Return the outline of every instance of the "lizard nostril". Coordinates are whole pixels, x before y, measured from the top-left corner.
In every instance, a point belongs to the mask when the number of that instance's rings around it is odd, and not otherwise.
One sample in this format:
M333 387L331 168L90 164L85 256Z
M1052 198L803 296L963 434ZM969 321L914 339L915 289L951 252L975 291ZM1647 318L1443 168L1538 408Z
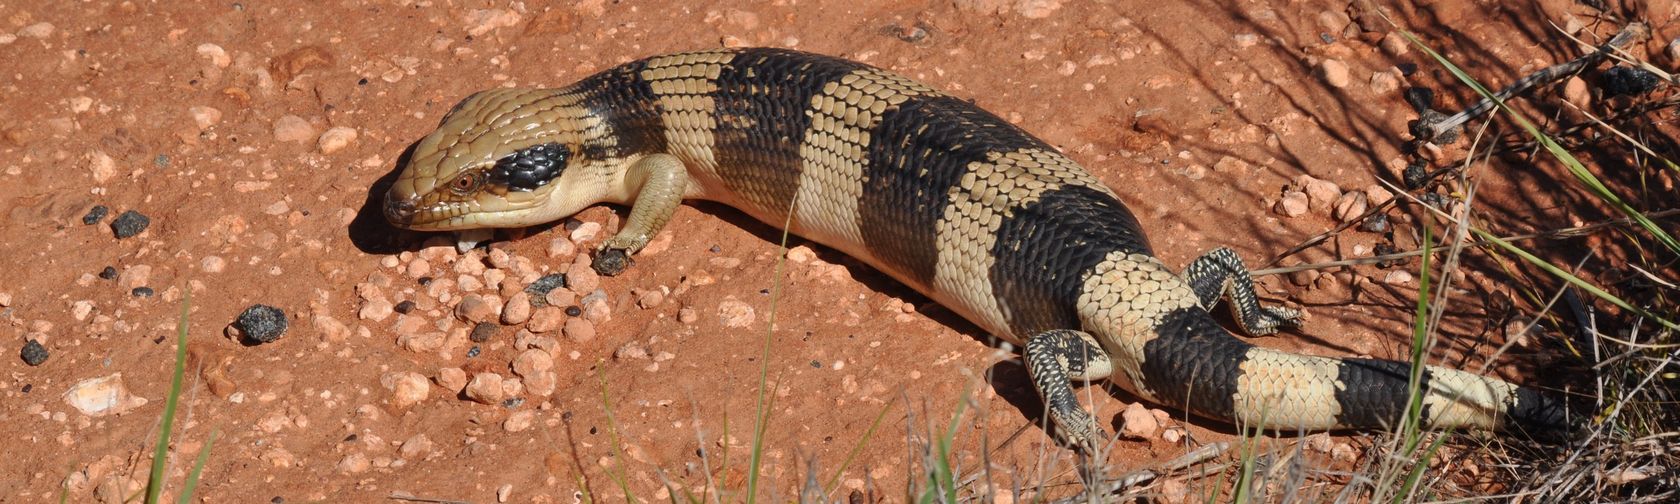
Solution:
M399 227L407 227L411 222L416 210L416 206L414 202L410 200L398 197L388 196L385 201L384 210L385 219L393 225Z

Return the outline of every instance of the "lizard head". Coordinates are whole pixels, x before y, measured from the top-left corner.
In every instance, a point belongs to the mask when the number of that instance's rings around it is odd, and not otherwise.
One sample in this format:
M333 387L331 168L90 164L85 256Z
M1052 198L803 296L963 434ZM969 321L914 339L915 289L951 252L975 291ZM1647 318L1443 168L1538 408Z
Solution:
M589 149L581 147L586 130L598 120L571 95L553 90L525 89L497 89L473 94L454 107L442 120L438 128L417 143L409 159L385 197L383 213L392 226L421 231L437 231L521 227L541 224L571 215L601 200L596 184L584 183L583 167L592 163Z

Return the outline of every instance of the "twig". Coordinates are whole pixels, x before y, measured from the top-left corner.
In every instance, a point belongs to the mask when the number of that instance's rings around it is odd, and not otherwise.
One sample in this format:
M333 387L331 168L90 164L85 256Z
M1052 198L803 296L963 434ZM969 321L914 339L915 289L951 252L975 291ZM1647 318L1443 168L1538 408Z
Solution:
M470 502L448 499L440 499L420 497L411 495L404 492L394 492L386 498L393 500L434 504L472 504Z
M1164 463L1154 469L1138 469L1122 475L1109 484L1101 491L1053 501L1054 504L1069 504L1085 501L1087 496L1110 495L1155 479L1162 475L1187 468L1217 457L1230 449L1230 442L1216 442L1197 448Z
M1545 68L1519 80L1497 92L1492 99L1485 98L1456 114L1445 118L1432 114L1423 114L1417 126L1412 131L1417 141L1432 142L1439 140L1444 143L1449 143L1457 139L1458 128L1470 119L1489 112L1501 101L1539 85L1556 81L1602 61L1613 51L1638 38L1643 38L1650 33L1642 23L1631 23L1594 51L1570 61Z

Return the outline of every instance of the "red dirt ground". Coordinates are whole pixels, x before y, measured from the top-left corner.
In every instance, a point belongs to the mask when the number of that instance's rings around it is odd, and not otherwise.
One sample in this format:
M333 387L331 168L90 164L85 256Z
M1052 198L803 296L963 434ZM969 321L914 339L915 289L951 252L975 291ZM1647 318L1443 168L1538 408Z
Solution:
M774 386L760 492L786 501L797 494L812 459L826 483L885 407L883 421L839 478L838 498L868 484L901 501L912 457L905 431L924 443L929 426L943 430L967 394L955 458L965 472L989 462L992 482L1005 488L1049 480L1051 496L1076 490L1069 454L1035 425L1042 413L1019 365L950 312L832 251L806 246L778 269L780 233L719 205L687 206L627 275L605 279L593 335L505 326L469 358L468 324L455 321L450 309L474 282L496 305L539 273L569 269L565 225L495 242L488 269L483 248L467 257L379 227L369 189L459 98L495 86L557 86L643 55L724 45L783 46L847 57L889 68L974 101L1062 148L1116 189L1139 215L1165 262L1179 267L1210 247L1232 246L1256 268L1337 222L1326 205L1290 219L1272 208L1303 173L1355 192L1399 177L1410 109L1400 94L1406 85L1434 86L1448 110L1470 101L1425 55L1383 48L1388 28L1345 1L1140 2L976 1L579 2L569 6L404 0L378 2L5 2L1 10L0 71L0 257L0 414L11 456L0 462L0 502L47 502L67 486L71 502L106 501L142 486L172 366L175 319L189 289L192 363L168 478L178 489L196 451L217 434L198 494L207 502L379 502L394 493L477 502L573 502L581 488L608 503L623 499L617 476L641 498L663 498L663 480L698 494L712 477L722 489L744 489L761 368ZM1394 5L1394 20L1495 86L1580 54L1545 22L1602 37L1620 26L1573 2L1504 3L1443 0ZM1417 287L1415 262L1389 271L1369 266L1263 278L1263 296L1309 309L1308 327L1258 343L1313 354L1403 357ZM1479 217L1496 233L1515 234L1601 220L1606 214L1556 190L1557 167L1496 160L1479 174ZM1510 288L1498 263L1472 260L1448 315L1435 361L1476 370L1503 341L1506 320L1537 309ZM1230 428L1170 411L1163 426L1188 439L1122 439L1109 458L1113 471L1150 467L1201 443L1235 439ZM452 370L514 378L510 364L530 345L554 363L508 388L522 403L485 405L447 388ZM96 418L71 407L62 396L78 381L116 374L144 404ZM285 310L291 329L277 342L249 346L224 336L224 327L257 302ZM1631 9L1652 25L1654 36L1630 49L1669 66L1664 47L1680 32L1674 2L1655 1ZM1383 235L1350 229L1282 264L1368 256ZM1524 384L1558 385L1561 377L1539 375L1548 351L1518 345L1489 371ZM1350 467L1370 441L1358 435L1332 437L1311 454L1326 467ZM1092 387L1090 402L1111 431L1132 396ZM606 227L574 248L585 251L615 229L623 209L601 207L576 218ZM130 208L152 218L145 233L119 241L108 223ZM1416 248L1414 211L1392 211L1399 250ZM405 376L430 385L417 404L400 404L393 389ZM364 319L366 304L416 302L411 315ZM52 356L38 367L17 358L27 338L41 340ZM323 147L316 135L335 127L356 132L347 145ZM1582 241L1547 244L1549 257L1578 261ZM423 258L440 282L421 287L412 268ZM766 367L760 358L772 308L777 327ZM113 210L99 225L80 223L94 204ZM751 323L726 326L745 306ZM1462 158L1463 143L1441 155Z

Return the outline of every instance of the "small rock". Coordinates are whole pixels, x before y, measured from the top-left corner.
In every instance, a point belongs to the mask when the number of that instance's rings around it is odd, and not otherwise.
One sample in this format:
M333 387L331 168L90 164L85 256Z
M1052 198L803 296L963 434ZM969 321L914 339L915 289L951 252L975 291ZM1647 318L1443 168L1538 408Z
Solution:
M312 322L315 329L321 336L326 341L333 343L342 343L348 339L352 331L347 325L326 314L318 314L313 317Z
M1132 439L1146 440L1153 438L1160 428L1159 422L1151 412L1141 403L1131 403L1122 411L1122 425L1120 431L1121 436Z
M611 308L604 295L600 296L586 296L583 302L582 313L582 317L594 324L599 325L604 325L611 320Z
M1313 269L1305 269L1292 272L1288 274L1290 280L1294 285L1302 287L1311 286L1322 274L1319 270Z
M321 134L317 141L319 151L323 154L331 154L343 149L355 141L358 136L357 130L353 128L338 126L329 129Z
M1341 189L1334 183L1329 181L1315 178L1308 175L1300 175L1294 179L1295 186L1300 188L1308 197L1310 209L1318 211L1328 211L1332 209L1342 193Z
M467 376L461 368L450 367L439 369L437 375L433 380L444 390L450 394L457 394L463 391L468 382Z
M358 451L352 452L343 457L337 466L337 468L340 472L352 474L366 472L371 466L371 462L368 456L364 453Z
M563 332L565 336L570 340L576 343L586 342L592 340L596 334L595 325L582 318L572 318L565 321Z
M649 309L659 306L664 301L664 295L662 291L658 289L652 289L640 294L637 299L637 303L640 308Z
M508 484L504 484L499 486L496 491L496 498L498 503L505 503L509 501L514 486L510 483ZM510 417L509 422L514 420Z
M117 278L117 271L114 267L110 266L105 266L98 275L101 279L110 280Z
M787 250L787 259L796 263L805 263L816 258L816 255L813 249L805 245L798 245Z
M430 389L430 382L420 373L409 371L404 371L386 374L384 385L392 390L391 403L398 408L406 408L412 405L422 402L428 397Z
M147 298L153 296L155 293L154 289L147 287L136 287L130 291L131 295L138 298Z
M1583 79L1578 76L1570 76L1566 82L1563 89L1564 100L1577 107L1584 109L1590 106L1591 96L1587 83Z
M1380 95L1386 95L1399 89L1401 82L1394 72L1386 71L1372 73L1370 81L1370 86L1373 93Z
M143 397L134 396L123 383L121 372L107 376L83 380L70 387L63 395L65 402L85 415L96 417L123 413L146 404L148 400Z
M469 335L469 340L476 343L483 343L492 339L499 329L496 324L489 322L479 322L474 326Z
M572 306L577 300L576 294L567 289L554 289L542 298L544 306L565 307L569 309L576 309ZM582 314L580 313L568 316L577 316Z
M88 160L88 168L95 183L103 183L107 181L116 174L116 169L115 160L103 152L97 151L89 153Z
M524 291L531 294L533 300L542 298L552 291L565 285L566 281L566 275L559 273L552 273L541 277L526 287Z
M1319 453L1328 453L1333 449L1334 441L1327 433L1316 433L1306 437L1306 446L1310 449Z
M1349 443L1343 442L1335 445L1330 451L1333 460L1349 463L1356 462L1359 453Z
M572 257L576 254L576 247L574 243L564 236L559 236L550 241L547 251L549 258L564 258L568 259Z
M79 321L85 321L94 309L92 302L87 300L80 300L72 303L71 312L73 318Z
M1252 33L1242 33L1234 36L1233 39L1238 49L1244 49L1252 47L1258 44L1259 40L1259 35Z
M487 322L497 318L496 310L483 296L476 294L466 294L460 301L455 310L455 316L464 322L479 323Z
M1365 192L1351 191L1341 195L1337 200L1335 204L1334 217L1341 222L1347 222L1360 217L1368 210Z
M578 260L574 261L566 273L567 287L572 291L578 293L592 292L600 286L600 276L593 269L587 255L578 255Z
M645 347L640 342L632 340L619 347L614 353L614 358L618 360L643 360L648 359L650 355Z
M553 359L546 350L535 348L522 351L514 360L512 367L514 374L529 380L539 376L553 367Z
M1401 270L1395 270L1388 272L1383 281L1385 284L1394 285L1406 285L1412 283L1413 277L1409 272Z
M18 36L30 38L43 39L52 35L56 28L52 23L46 22L41 22L29 25L21 29L17 33Z
M1185 431L1180 427L1174 426L1166 428L1162 431L1161 438L1166 442L1175 444L1182 440L1185 436Z
M316 139L316 128L306 120L298 116L289 114L281 117L274 122L273 129L273 134L276 140L282 142L305 142Z
M1015 6L1015 10L1024 17L1031 19L1040 19L1048 17L1056 10L1060 8L1062 2L1059 0L1018 0Z
M124 270L117 277L117 286L124 289L130 289L145 286L149 283L150 275L152 268L148 265L139 264L130 266Z
M218 45L211 43L202 43L194 49L198 55L210 60L211 64L218 68L227 68L231 63L231 59L224 48Z
M519 291L510 296L504 306L501 316L502 323L508 325L517 325L525 323L531 317L532 311L532 307L531 296L527 292Z
M464 18L467 33L473 37L477 37L503 27L510 27L519 25L522 19L520 13L506 9L477 9L468 12Z
M189 114L192 118L196 126L201 130L207 129L219 123L222 118L222 112L214 107L204 106L194 106L189 108Z
M678 321L685 324L692 324L698 320L698 313L695 309L685 307L678 310Z
M134 210L128 210L119 215L111 224L111 228L114 234L117 239L125 239L139 234L145 230L150 224L150 219L146 216Z
M82 223L85 225L93 225L98 223L107 215L109 211L108 207L101 205L94 205L82 218Z
M1352 21L1350 17L1345 12L1337 10L1327 10L1319 13L1317 20L1319 27L1326 33L1333 35L1338 35L1342 33Z
M466 386L465 393L468 398L483 404L494 405L501 403L505 395L503 387L503 377L495 373L477 373Z
M1371 185L1364 190L1369 205L1374 206L1380 206L1389 202L1393 197L1393 193L1380 185Z
M1328 85L1338 89L1347 87L1351 82L1350 68L1340 60L1332 59L1325 59L1320 63L1319 70L1320 75Z
M586 243L599 235L603 228L600 223L591 221L582 223L570 231L569 236L570 241L574 243Z
M246 338L257 343L268 343L279 339L287 329L288 322L284 313L281 309L261 304L257 304L249 307L238 317L234 324Z
M1407 54L1410 48L1410 43L1397 31L1391 31L1384 37L1380 43L1381 50L1386 53L1392 56L1401 56Z
M508 432L521 432L530 428L533 423L535 416L535 412L528 410L513 412L503 423L504 430ZM499 501L505 502L505 500L499 498Z
M566 317L563 309L553 306L545 306L535 310L525 328L534 333L541 333L550 332L560 328L562 324L566 322Z
M1284 193L1282 198L1277 203L1274 207L1275 212L1291 218L1303 215L1308 212L1309 206L1308 197L1304 192L1291 190Z
M751 306L732 297L727 297L718 305L718 314L720 321L725 327L736 328L742 328L752 325L756 319L755 312Z
M21 359L29 366L39 366L48 359L50 354L46 347L36 340L30 338L23 346L20 352Z
M201 270L207 273L220 273L224 271L226 267L226 260L218 256L212 255L201 258L200 265Z
M394 305L388 300L381 297L364 301L358 313L359 319L377 322L381 322L391 316L394 311Z

